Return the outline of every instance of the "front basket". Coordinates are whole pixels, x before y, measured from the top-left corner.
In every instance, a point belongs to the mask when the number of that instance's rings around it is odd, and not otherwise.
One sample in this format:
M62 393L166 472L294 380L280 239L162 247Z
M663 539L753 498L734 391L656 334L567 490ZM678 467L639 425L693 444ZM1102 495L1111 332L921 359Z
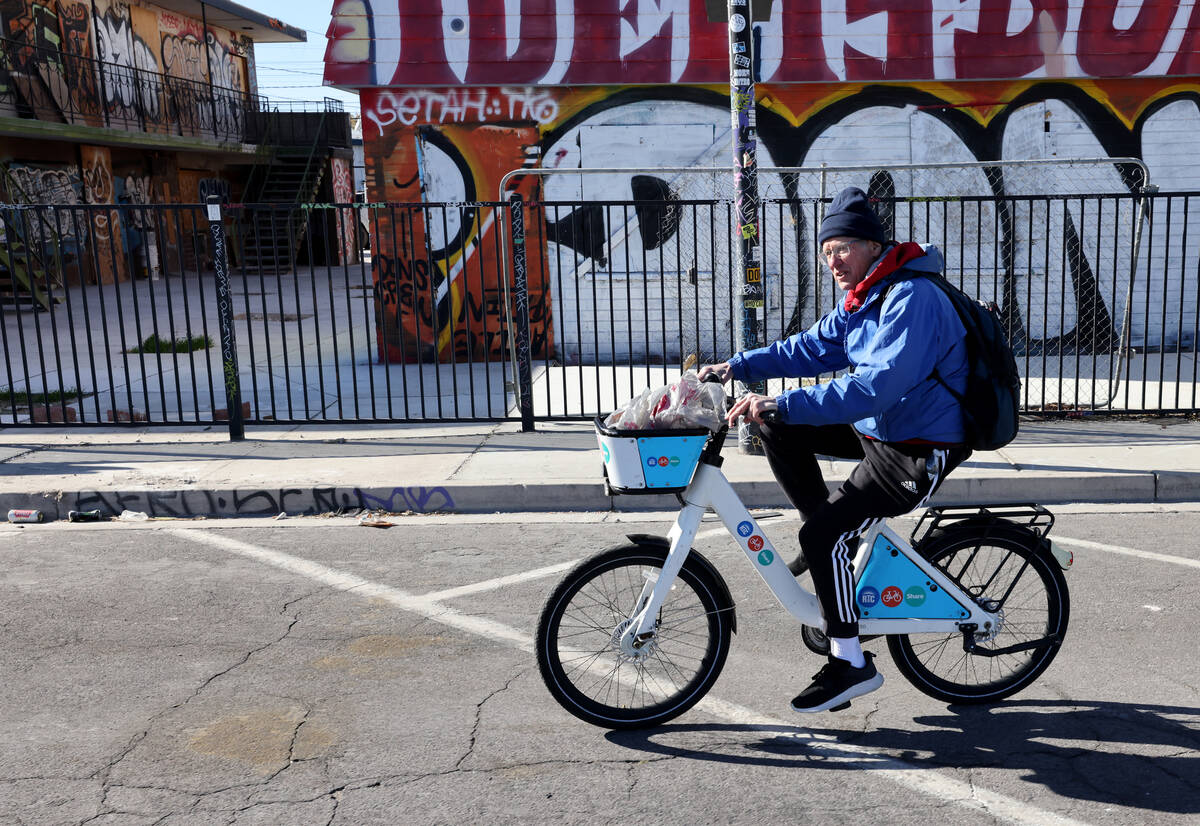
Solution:
M701 454L711 434L707 428L698 428L655 430L620 430L606 427L598 415L594 422L610 488L614 493L633 494L654 494L680 492L686 489L693 476Z

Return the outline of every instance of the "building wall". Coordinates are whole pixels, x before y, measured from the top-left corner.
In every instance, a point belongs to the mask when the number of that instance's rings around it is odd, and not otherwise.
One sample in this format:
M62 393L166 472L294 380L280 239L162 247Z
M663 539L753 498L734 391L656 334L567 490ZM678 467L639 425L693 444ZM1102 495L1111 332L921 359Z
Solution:
M201 21L139 0L0 0L0 34L5 40L5 58L0 61L0 116L16 116L22 102L33 109L39 119L86 125L175 134L229 136L239 132L244 96L255 93L252 40L214 25L205 30ZM208 87L210 75L216 104L210 98Z
M240 141L245 98L253 92L253 44L247 38L145 2L117 0L0 0L0 117L29 117L69 125ZM194 203L210 189L228 191L233 184L225 163L215 156L174 151L148 151L81 143L75 134L72 142L8 137L0 145L0 201L59 205ZM192 266L193 246L178 240L191 229L188 215L181 226L155 212L132 211L119 223L116 215L102 212L60 214L59 226L39 228L41 232L60 238L67 252L64 279L103 282L155 274L163 257Z
M756 120L760 167L1133 157L1145 160L1152 182L1169 191L1200 190L1200 4L1185 0L982 0L972 3L860 3L855 0L772 0L770 20L756 25L756 61L733 59L734 68L758 75ZM726 166L732 160L727 24L709 22L703 0L476 0L433 8L423 2L338 0L326 65L326 81L361 88L368 197L377 202L488 200L503 197L495 185L506 172L533 163L545 168L610 167ZM712 301L704 286L728 279L725 255L700 252L698 285L671 274L646 284L640 255L667 240L640 229L636 216L618 228L608 225L596 251L556 242L547 220L540 255L551 262L555 355L568 363L616 357L675 358L660 342L692 334L684 317L651 318L646 308ZM1111 283L1129 254L1113 253L1119 260L1085 260L1064 284L1064 295L1045 295L1045 273L1005 274L1024 279L1019 314L1033 344L1079 349L1112 339L1106 332L1082 327L1110 325L1123 314L1127 283ZM1132 285L1134 306L1183 305L1181 315L1134 314L1131 345L1195 347L1187 324L1198 301L1195 256L1167 256L1161 225L1150 226L1142 251L1166 278ZM892 175L896 196L1130 192L1130 182L1109 164L1089 172L1067 168L1030 175ZM788 282L796 306L783 308L782 318L803 323L820 310L812 285L821 268L811 257L813 225L792 214L768 218L762 234L781 240L779 253L763 250L765 275ZM485 304L457 256L485 255L496 227L476 222L431 267L459 308ZM635 196L633 173L608 177L555 176L537 193L549 200L626 200ZM445 350L448 330L467 322L466 312L427 313L423 344ZM1075 210L1070 231L1089 238L1126 232L1132 221L1090 217ZM698 176L658 175L679 198L724 195ZM778 176L759 174L762 197L813 196L821 191L802 180L789 189ZM1059 261L1064 239L1006 239L1032 260L1046 252ZM719 354L733 323L726 310L704 335L701 347ZM406 267L389 251L385 232L376 251L379 278ZM1200 211L1174 217L1174 233L1200 240ZM483 151L503 131L526 136L506 153ZM825 180L826 188L872 184L869 172ZM630 268L612 251L643 239ZM602 297L603 330L590 323L593 292ZM951 247L965 227L936 227ZM613 332L607 318L633 314L634 322ZM640 296L624 287L632 279L644 288ZM968 263L952 262L967 277Z
M4 143L6 157L0 160L0 202L48 204L59 208L83 204L143 205L178 203L201 203L208 194L239 194L237 176L216 156L203 153L152 152L118 147L13 139ZM65 255L63 278L69 283L102 283L154 275L164 259L172 269L195 266L195 245L189 240L194 218L187 213L128 210L119 223L115 212L58 210L45 226L30 228L34 235L48 241L57 235ZM119 224L122 228L117 234L108 229Z

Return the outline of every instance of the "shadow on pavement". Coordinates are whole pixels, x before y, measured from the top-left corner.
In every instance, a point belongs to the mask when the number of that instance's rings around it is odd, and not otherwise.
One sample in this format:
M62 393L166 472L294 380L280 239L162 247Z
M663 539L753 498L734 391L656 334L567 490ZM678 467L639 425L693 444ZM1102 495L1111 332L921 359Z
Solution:
M607 740L630 749L657 754L742 765L829 770L940 768L996 768L1019 772L1022 780L1040 785L1062 797L1167 813L1200 814L1200 708L1162 705L1065 701L1011 701L997 706L949 706L940 714L916 717L913 730L884 727L867 730L715 724L669 724L652 730L609 732ZM837 719L815 714L821 724Z

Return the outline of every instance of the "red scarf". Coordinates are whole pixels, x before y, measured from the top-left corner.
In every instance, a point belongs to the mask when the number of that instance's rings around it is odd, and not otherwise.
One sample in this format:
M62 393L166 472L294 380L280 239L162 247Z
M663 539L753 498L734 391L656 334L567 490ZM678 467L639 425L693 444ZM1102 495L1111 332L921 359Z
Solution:
M906 242L892 247L875 268L861 281L850 290L846 292L844 305L847 312L854 312L861 307L868 292L883 279L900 269L907 263L925 254L921 246L913 242Z

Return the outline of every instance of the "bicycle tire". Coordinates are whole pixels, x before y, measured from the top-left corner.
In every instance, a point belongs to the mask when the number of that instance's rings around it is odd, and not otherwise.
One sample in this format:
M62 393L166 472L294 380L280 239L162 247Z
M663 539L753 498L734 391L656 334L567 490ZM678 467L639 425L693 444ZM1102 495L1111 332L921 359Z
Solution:
M964 651L962 634L888 635L888 649L899 671L921 692L951 704L981 704L999 701L1026 688L1050 666L1064 639L1069 619L1069 595L1063 573L1051 556L1040 549L1041 539L1025 530L991 526L985 530L982 526L941 530L922 542L918 552L958 582L966 593L977 600L1003 600L1000 626L978 642L991 650L1044 639L1046 644L1032 649L992 657Z
M641 662L622 657L616 645L646 581L644 574L657 575L666 559L668 549L633 543L610 549L584 561L569 573L548 598L540 616L536 637L537 662L543 681L554 699L574 716L594 725L611 729L652 728L684 713L704 696L719 676L728 654L733 618L727 590L712 567L692 550L660 612L656 632Z

